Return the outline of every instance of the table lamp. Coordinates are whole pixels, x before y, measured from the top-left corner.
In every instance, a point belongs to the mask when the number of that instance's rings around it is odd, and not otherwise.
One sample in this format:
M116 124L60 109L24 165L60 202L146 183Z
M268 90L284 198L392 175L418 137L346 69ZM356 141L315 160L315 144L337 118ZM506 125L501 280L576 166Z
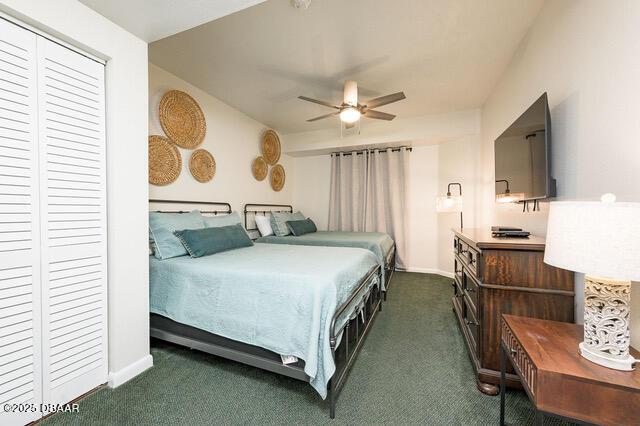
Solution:
M640 240L640 203L615 202L614 194L604 194L599 202L550 202L544 262L553 266L585 274L584 331L584 341L579 345L580 355L595 363L617 370L633 370L637 360L629 354L629 326L631 281L640 281L640 252L637 247Z
M440 213L441 212L460 212L460 228L463 229L462 197L462 187L460 183L455 182L453 183L449 183L447 187L447 192L446 196L441 196L436 198L436 211ZM453 196L451 192L451 186L457 186L459 190L459 196Z

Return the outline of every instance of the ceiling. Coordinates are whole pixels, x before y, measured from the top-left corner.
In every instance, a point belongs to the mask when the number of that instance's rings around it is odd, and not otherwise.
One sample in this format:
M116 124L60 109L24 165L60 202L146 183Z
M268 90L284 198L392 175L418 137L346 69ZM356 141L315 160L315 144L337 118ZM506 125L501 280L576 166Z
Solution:
M136 36L148 42L152 42L238 11L265 0L126 0L78 0L82 3L91 8Z
M295 9L289 0L270 0L150 44L150 61L207 92L261 122L285 134L338 126L337 117L308 124L306 119L330 112L328 108L298 100L297 95L303 95L339 103L344 79L358 80L361 100L402 90L408 99L378 109L404 117L409 117L479 108L487 98L539 10L543 0L460 0L452 1L430 0L313 0L308 9Z

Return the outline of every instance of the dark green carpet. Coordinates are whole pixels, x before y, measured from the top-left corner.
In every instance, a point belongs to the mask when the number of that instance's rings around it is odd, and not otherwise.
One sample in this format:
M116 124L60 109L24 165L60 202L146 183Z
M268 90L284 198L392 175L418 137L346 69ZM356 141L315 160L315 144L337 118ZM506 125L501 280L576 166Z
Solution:
M154 341L151 349L155 367L115 390L103 389L80 401L80 413L55 415L42 423L49 425L59 424L106 425L243 424L424 424L476 425L497 424L499 416L499 397L486 396L477 391L471 366L451 309L451 280L439 276L411 273L396 273L388 300L373 327L338 400L336 420L330 422L327 405L308 384L205 354ZM533 424L533 410L524 392L510 391L507 396L507 420L512 424ZM555 424L547 418L546 424Z

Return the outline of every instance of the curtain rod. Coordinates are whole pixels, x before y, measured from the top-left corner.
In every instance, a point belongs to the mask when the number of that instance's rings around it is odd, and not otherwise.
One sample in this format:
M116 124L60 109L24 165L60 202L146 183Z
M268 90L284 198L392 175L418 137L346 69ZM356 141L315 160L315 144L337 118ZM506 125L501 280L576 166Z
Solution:
M348 151L336 152L332 152L330 156L337 155L343 154L341 155L347 156L351 155L356 152L356 155L360 155L364 152L370 152L375 151L386 152L386 149L381 149L373 148L371 149L367 149ZM410 152L412 151L412 147L400 146L402 147L393 148L392 147L391 152L397 152L401 150L403 148Z

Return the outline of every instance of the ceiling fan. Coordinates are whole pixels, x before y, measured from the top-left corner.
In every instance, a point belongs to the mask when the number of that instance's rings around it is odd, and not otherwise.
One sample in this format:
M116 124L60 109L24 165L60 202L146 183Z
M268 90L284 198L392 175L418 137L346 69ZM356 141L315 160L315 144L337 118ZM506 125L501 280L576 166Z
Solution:
M341 121L345 123L347 128L351 127L363 116L369 118L389 121L395 119L395 115L373 110L375 108L405 99L405 94L401 92L375 98L370 100L364 104L358 103L358 89L356 81L347 80L344 84L344 98L342 104L338 105L334 105L329 102L315 99L304 96L299 96L299 99L329 107L338 110L334 112L306 120L308 122L312 122L335 116L339 116Z

